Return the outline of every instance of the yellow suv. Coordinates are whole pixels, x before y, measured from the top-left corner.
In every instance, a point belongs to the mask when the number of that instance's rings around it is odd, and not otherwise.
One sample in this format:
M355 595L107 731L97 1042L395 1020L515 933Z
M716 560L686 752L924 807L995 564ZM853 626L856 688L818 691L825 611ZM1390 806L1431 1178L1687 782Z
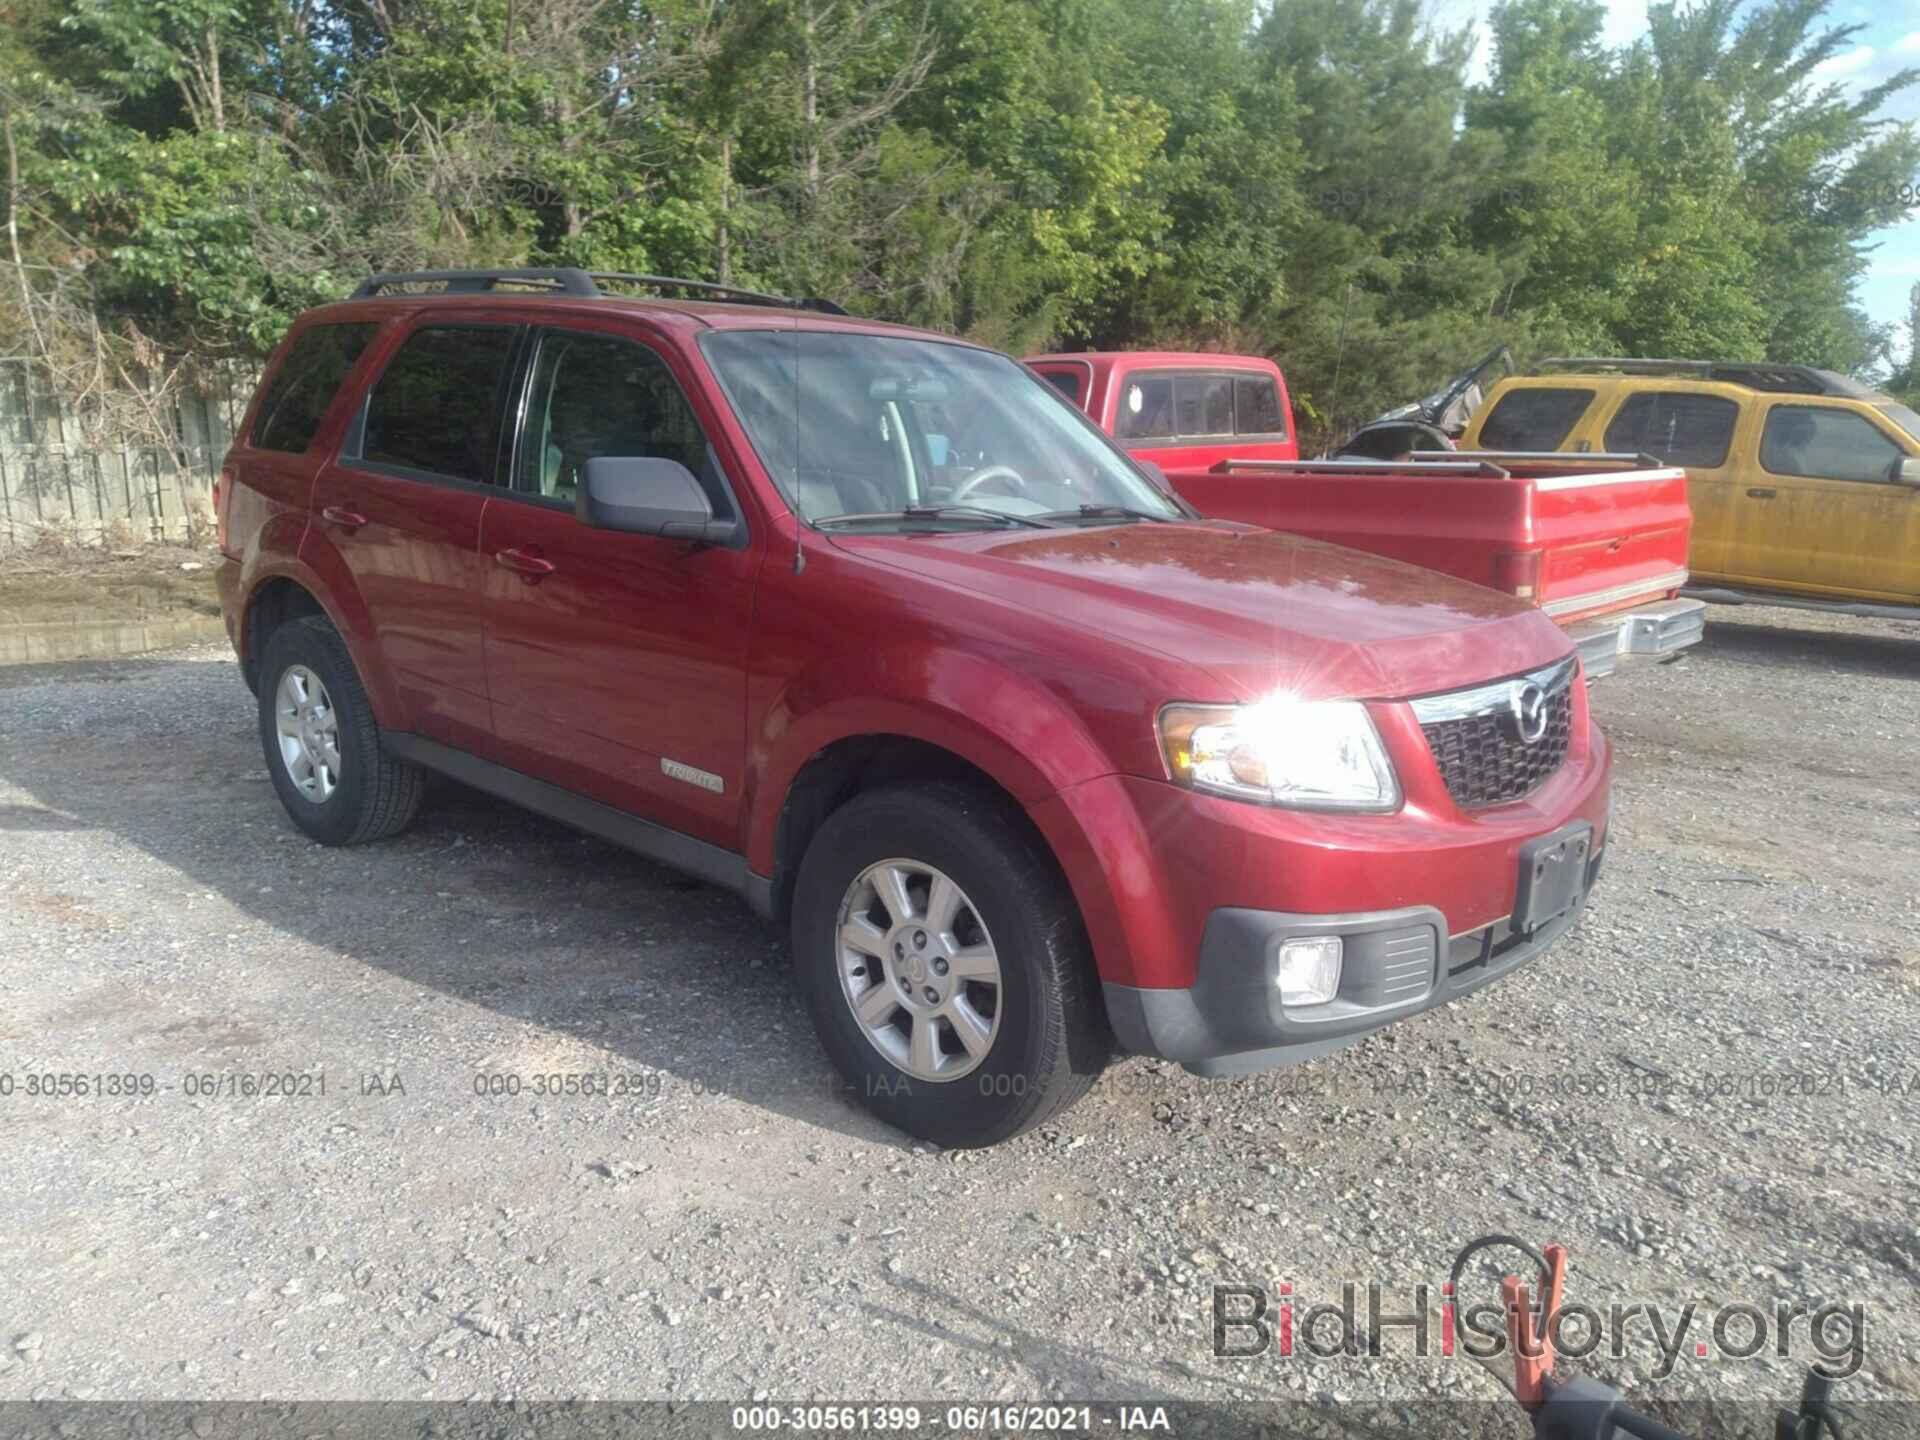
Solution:
M1460 442L1462 449L1639 453L1688 469L1694 522L1690 555L1691 595L1729 603L1755 601L1920 619L1920 413L1836 373L1800 366L1600 358L1543 361L1539 373L1501 379L1470 420Z

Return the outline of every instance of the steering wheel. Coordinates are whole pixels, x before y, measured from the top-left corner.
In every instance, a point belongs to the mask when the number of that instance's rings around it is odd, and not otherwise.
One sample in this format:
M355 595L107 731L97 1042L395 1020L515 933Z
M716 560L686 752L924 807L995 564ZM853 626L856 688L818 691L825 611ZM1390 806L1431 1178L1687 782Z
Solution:
M948 503L955 504L966 502L973 493L989 481L997 479L1011 480L1017 489L1024 489L1024 478L1016 471L1006 464L990 464L974 472L961 481L949 498Z

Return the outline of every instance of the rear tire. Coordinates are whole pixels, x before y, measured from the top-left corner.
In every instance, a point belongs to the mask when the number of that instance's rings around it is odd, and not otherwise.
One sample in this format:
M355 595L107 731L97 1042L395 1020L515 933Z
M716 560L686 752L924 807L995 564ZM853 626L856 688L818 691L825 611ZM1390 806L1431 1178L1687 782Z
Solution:
M387 754L381 746L371 704L341 637L324 617L302 617L275 628L262 651L257 695L260 736L273 785L290 818L306 835L326 845L353 845L390 837L407 827L418 811L425 789L425 773L418 767Z
M1003 1141L1058 1114L1086 1094L1112 1052L1084 928L1063 877L1024 817L990 791L935 781L902 785L860 795L829 817L805 852L796 881L792 925L796 980L826 1051L867 1108L895 1127L944 1147L981 1147Z

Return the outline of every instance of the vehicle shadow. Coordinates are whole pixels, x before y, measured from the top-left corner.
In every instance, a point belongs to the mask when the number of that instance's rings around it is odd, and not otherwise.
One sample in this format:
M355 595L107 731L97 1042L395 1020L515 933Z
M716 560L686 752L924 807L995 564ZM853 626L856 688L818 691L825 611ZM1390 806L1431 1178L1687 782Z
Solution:
M1784 664L1821 666L1851 674L1902 679L1920 679L1920 625L1911 636L1805 628L1740 619L1737 611L1723 607L1710 610L1705 634L1697 648L1702 657L1709 655L1742 664L1772 666Z
M1099 1332L1100 1311L1088 1309L1086 1339L1074 1340L1059 1331L1040 1334L1009 1322L1004 1313L987 1310L948 1290L906 1275L889 1277L887 1283L900 1304L886 1304L888 1297L860 1301L860 1308L869 1318L931 1340L942 1341L967 1355L1014 1360L1041 1384L1054 1387L1067 1398L1124 1396L1140 1400L1192 1401L1194 1381L1211 1382L1219 1389L1207 1399L1220 1399L1230 1391L1254 1399L1287 1400L1298 1398L1280 1387L1263 1385L1245 1375L1217 1376L1174 1361L1119 1348L1102 1349L1093 1339ZM1162 1295L1156 1308L1168 1309L1171 1303ZM1137 1307L1144 1312L1156 1303L1142 1300Z
M344 850L315 845L292 828L268 780L248 696L231 664L183 663L146 672L166 685L182 712L219 721L131 744L146 719L137 703L76 732L70 722L0 728L0 779L34 802L0 805L0 831L36 833L98 829L177 870L181 894L212 892L289 939L327 953L309 964L311 983L325 986L328 968L364 965L520 1022L519 1043L471 1059L474 1073L530 1068L637 1074L639 1100L672 1106L729 1097L871 1144L905 1147L907 1138L869 1116L834 1073L793 990L785 937L733 896L462 786L437 780L416 823L395 841ZM165 765L153 763L153 739L167 749Z

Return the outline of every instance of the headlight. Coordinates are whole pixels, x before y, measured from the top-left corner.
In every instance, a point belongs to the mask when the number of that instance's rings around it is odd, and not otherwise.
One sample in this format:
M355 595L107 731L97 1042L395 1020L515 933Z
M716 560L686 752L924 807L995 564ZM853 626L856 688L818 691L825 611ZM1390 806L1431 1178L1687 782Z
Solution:
M1402 797L1395 773L1364 704L1353 701L1302 701L1279 695L1249 706L1169 705L1162 710L1159 721L1163 753L1172 779L1193 788L1247 800L1296 808L1387 812L1399 808Z

